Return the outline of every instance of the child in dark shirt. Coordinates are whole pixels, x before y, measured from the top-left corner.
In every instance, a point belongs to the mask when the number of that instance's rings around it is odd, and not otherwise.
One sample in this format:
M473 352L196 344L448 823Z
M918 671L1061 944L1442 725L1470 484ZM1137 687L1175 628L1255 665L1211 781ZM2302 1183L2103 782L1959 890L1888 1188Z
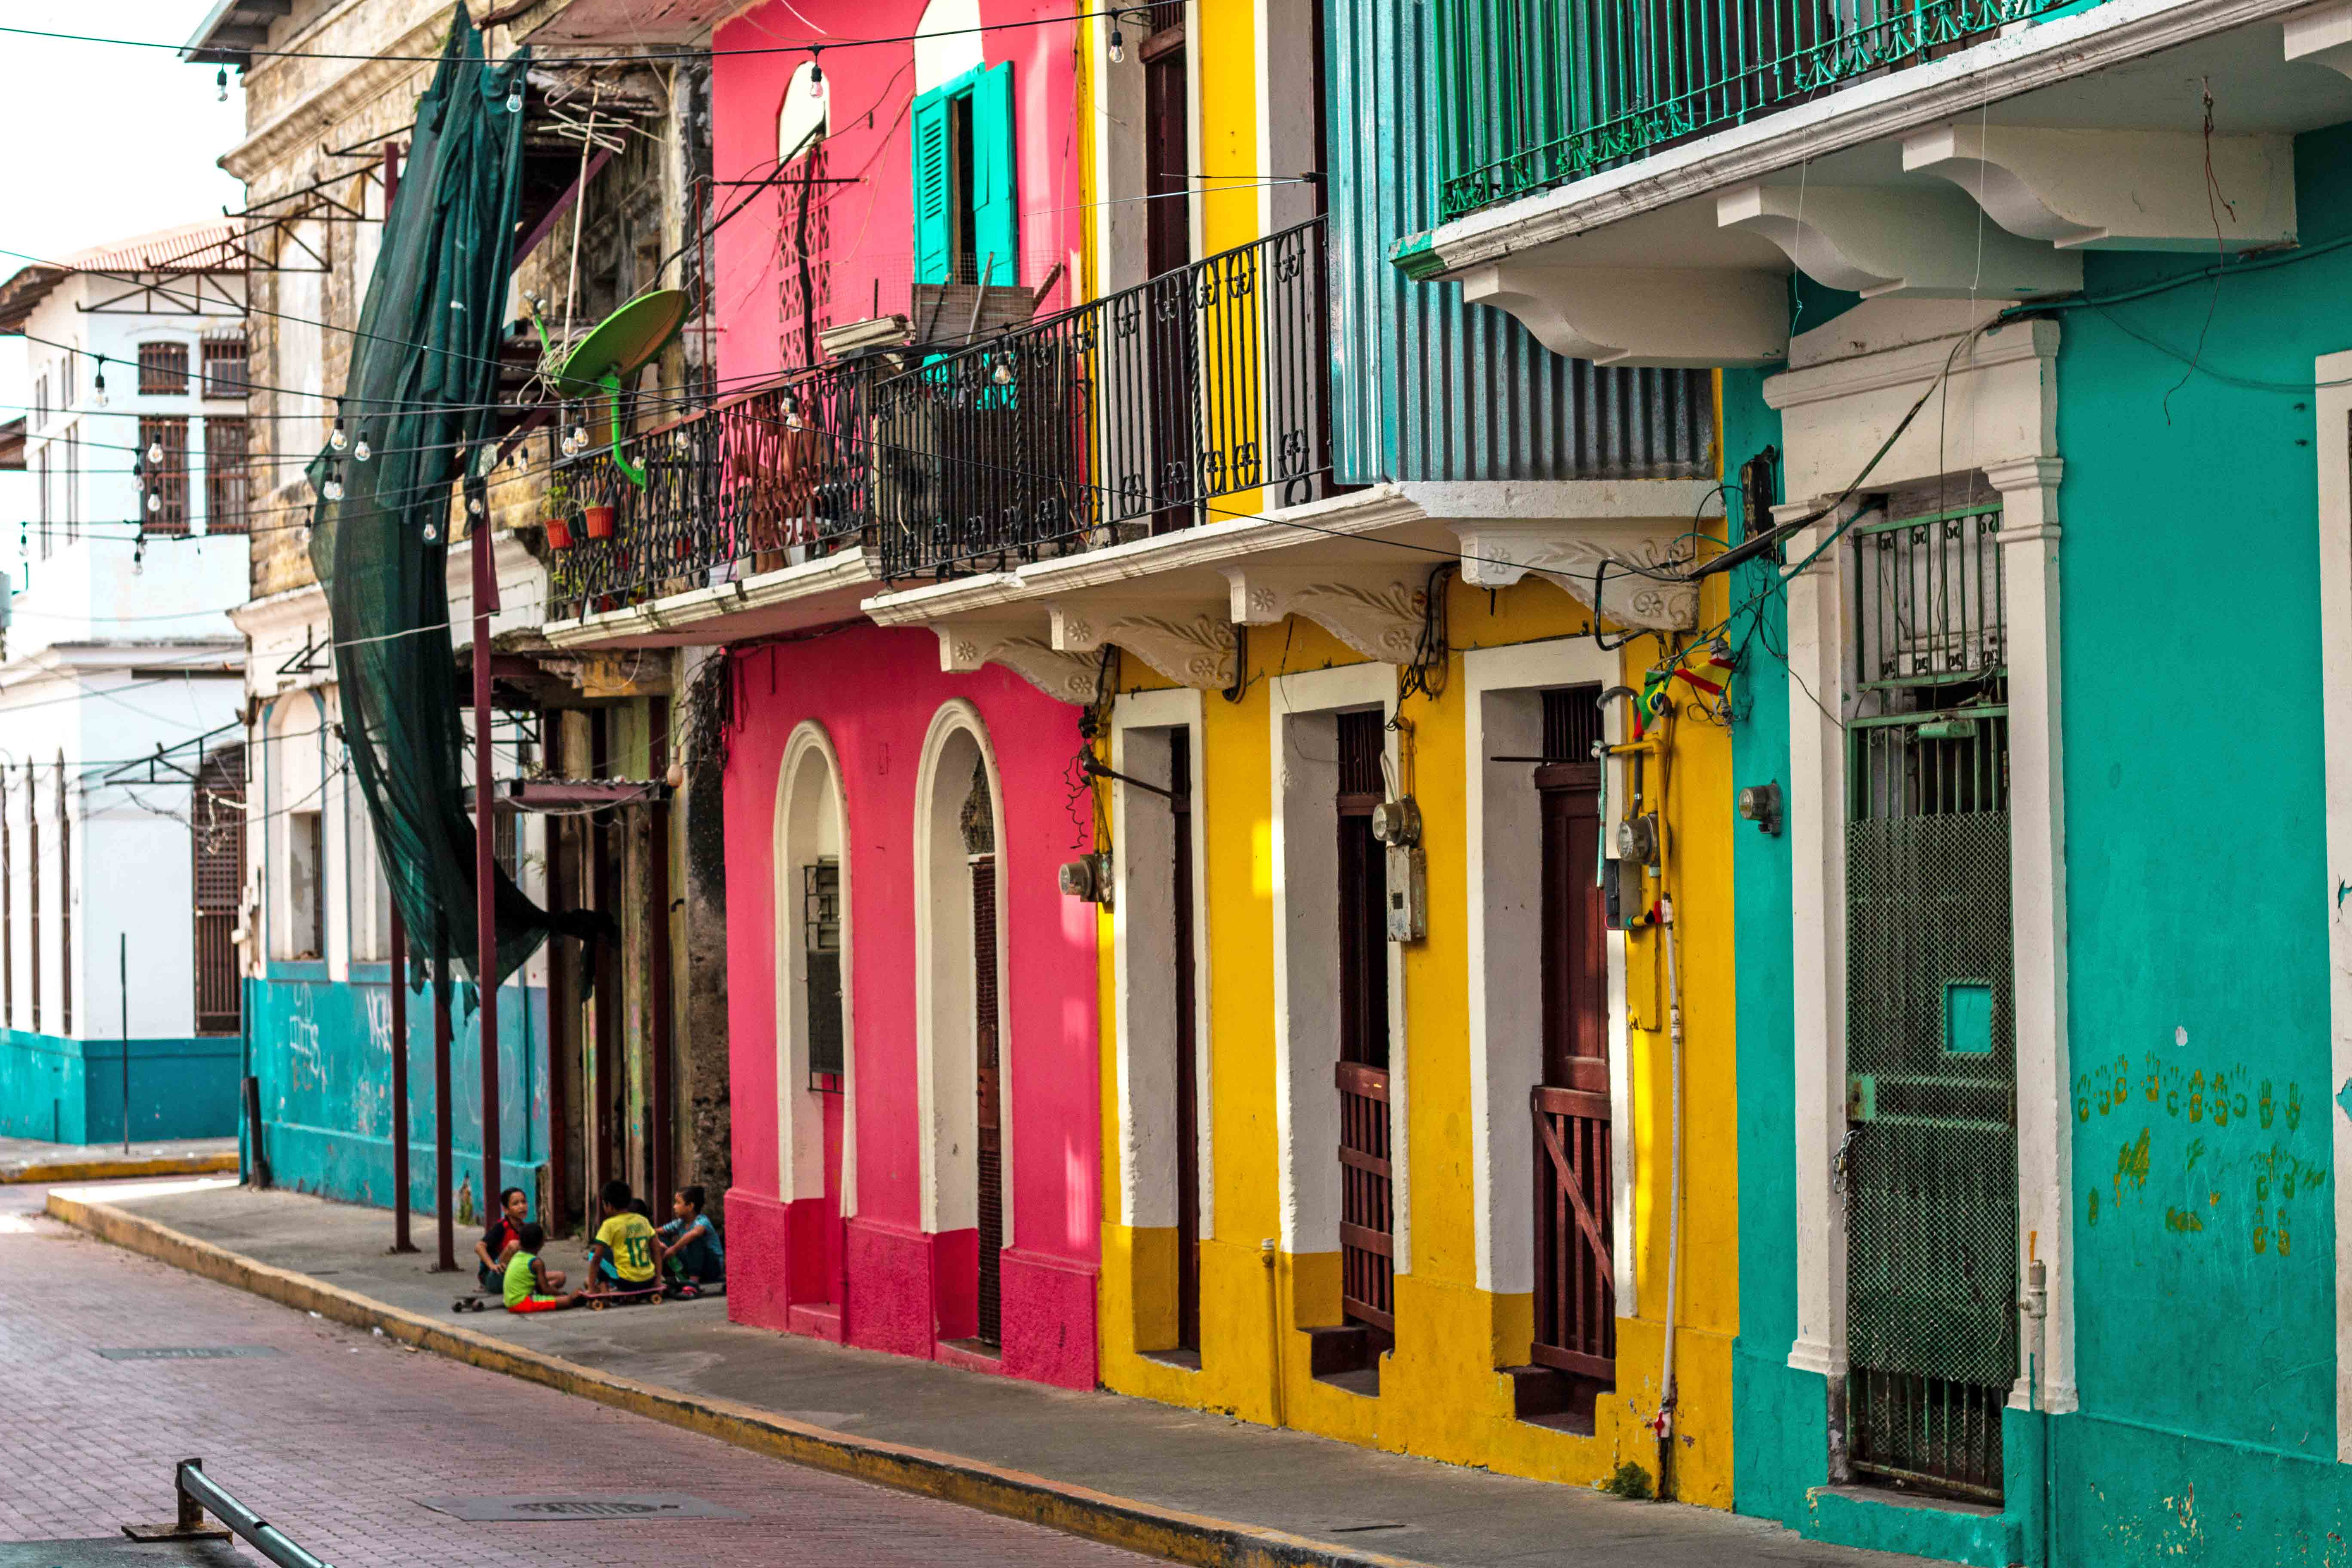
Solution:
M527 1218L528 1199L520 1187L508 1187L499 1194L499 1211L491 1217L475 1248L478 1259L478 1279L483 1293L501 1292L507 1264L517 1248L519 1230Z
M703 1186L690 1185L677 1191L674 1200L674 1218L657 1230L657 1251L667 1276L701 1286L724 1282L724 1248L715 1226L705 1212L706 1194Z

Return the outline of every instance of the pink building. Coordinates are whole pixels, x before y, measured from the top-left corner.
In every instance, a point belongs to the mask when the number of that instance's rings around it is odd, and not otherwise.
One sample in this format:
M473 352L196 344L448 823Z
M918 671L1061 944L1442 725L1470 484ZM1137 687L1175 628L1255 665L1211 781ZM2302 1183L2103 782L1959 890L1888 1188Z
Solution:
M727 1198L733 1320L1081 1388L1095 1384L1099 1204L1096 910L1059 893L1056 867L1093 848L1090 825L1070 808L1080 709L995 665L947 674L940 634L870 624L856 605L881 588L876 552L845 535L793 546L739 581L764 608L723 616L698 640L776 639L729 651L735 720L725 778L734 1184ZM718 31L713 72L715 174L722 196L784 170L715 241L720 384L740 390L826 361L824 329L899 314L919 343L928 337L919 285L978 281L1028 289L1041 313L1067 303L1082 213L1074 146L1071 21L1022 26L1047 11L978 0L798 0L756 7ZM919 43L827 46L821 55L727 53L814 38L920 34ZM832 470L868 483L862 456ZM811 403L783 404L793 430Z

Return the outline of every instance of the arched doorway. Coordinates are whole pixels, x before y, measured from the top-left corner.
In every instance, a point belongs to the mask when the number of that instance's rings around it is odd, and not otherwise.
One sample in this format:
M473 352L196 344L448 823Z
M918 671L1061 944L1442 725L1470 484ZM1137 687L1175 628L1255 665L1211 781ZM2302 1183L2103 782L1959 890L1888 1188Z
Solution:
M941 1339L971 1341L992 1355L1001 1340L1001 1254L1013 1241L1009 1208L1010 1124L1004 1040L1001 790L985 731L971 705L959 701L943 706L933 723L918 786L919 965L925 1056L926 1219L939 1249L934 1309Z
M848 835L838 761L824 727L811 721L801 725L787 743L778 799L776 851L777 1112L780 1195L799 1215L794 1226L811 1244L796 1247L787 1306L812 1309L806 1329L839 1338L846 1297L844 1228L850 1204L850 1099L853 1079L850 971L849 874L844 850Z

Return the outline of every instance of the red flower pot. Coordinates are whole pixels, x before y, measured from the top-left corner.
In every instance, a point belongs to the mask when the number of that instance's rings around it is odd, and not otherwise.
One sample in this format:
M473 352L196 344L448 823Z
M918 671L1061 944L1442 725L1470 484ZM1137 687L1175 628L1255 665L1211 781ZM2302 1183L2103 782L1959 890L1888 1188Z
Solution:
M609 540L614 537L616 530L616 509L609 505L591 505L583 509L586 537L591 540Z
M558 552L570 550L575 542L568 519L551 516L545 520L544 525L548 542L551 549Z

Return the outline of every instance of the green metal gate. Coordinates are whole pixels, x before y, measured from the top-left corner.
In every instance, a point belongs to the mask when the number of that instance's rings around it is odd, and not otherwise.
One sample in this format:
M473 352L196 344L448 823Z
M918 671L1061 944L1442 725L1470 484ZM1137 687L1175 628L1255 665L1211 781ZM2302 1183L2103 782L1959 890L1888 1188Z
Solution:
M1846 1135L1837 1171L1847 1208L1849 1354L1845 1431L1848 1463L1862 1479L1997 1502L2001 1495L2000 1416L2017 1372L2017 1168L2007 700L1998 500L1856 526L1849 559L1859 654L1848 730Z

